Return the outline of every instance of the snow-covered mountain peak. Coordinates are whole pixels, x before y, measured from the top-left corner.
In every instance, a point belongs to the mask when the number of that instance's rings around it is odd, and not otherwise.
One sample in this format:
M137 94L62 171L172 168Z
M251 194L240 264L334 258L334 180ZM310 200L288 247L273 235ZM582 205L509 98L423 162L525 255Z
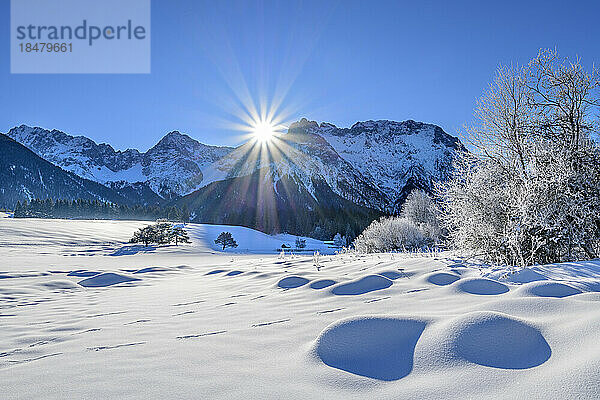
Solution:
M196 189L202 181L202 169L230 152L231 148L204 145L190 137L177 131L173 131L164 136L159 142L145 153L132 149L117 152L109 144L99 144L88 138L81 136L72 136L60 131L22 125L9 131L7 135L21 143L43 158L82 177L98 182L111 185L116 184L122 188L125 183L134 184L143 183L162 197L168 198L185 194Z
M303 132L324 138L342 158L348 162L365 177L373 182L386 193L395 205L399 206L410 189L418 186L427 190L431 189L434 181L445 179L450 169L454 154L464 148L458 139L449 135L436 125L409 120L400 122L384 120L372 120L357 122L349 128L339 128L332 124L326 123L318 124L314 121L303 119L289 126L291 132Z
M295 122L291 123L288 129L288 133L292 133L301 130L308 132L319 128L319 126L317 122L316 121L312 121L305 118L301 118L300 120Z
M194 142L199 143L187 135L176 130L168 133L160 139L157 143L153 148L166 148L180 146L188 146L194 143Z

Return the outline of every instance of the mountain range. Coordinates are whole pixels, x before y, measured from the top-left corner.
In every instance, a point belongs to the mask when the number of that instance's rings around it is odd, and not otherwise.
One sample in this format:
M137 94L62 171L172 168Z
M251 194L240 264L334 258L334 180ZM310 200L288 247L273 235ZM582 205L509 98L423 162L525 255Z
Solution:
M349 128L339 128L332 124L303 119L290 125L287 133L275 136L268 144L252 140L237 147L209 146L177 131L170 132L145 153L134 149L116 150L108 144L99 144L83 136L73 136L60 131L22 125L11 129L2 140L2 151L7 145L24 147L10 161L2 160L8 169L14 171L27 161L28 174L14 175L1 174L0 205L12 207L16 201L36 197L71 198L75 197L94 198L129 204L175 205L189 209L196 221L245 225L261 229L266 232L285 230L294 233L309 233L339 217L336 229L346 220L346 230L355 232L378 215L397 212L409 192L416 187L430 192L435 181L444 180L451 171L453 155L465 149L458 139L447 134L439 126L413 121L395 122L386 120L358 122ZM79 179L79 187L86 192L69 193L59 186L70 179ZM64 177L49 184L44 175L49 173Z

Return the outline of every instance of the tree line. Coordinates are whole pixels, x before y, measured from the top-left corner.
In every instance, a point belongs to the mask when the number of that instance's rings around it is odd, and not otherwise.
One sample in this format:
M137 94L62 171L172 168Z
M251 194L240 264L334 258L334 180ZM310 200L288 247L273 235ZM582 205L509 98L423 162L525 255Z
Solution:
M152 205L136 205L132 206L116 204L98 200L78 199L74 200L32 199L31 201L17 202L14 212L14 218L21 218L80 219L104 219L127 220L148 220L167 219L171 221L189 222L189 213L185 208L181 209L177 207L163 207Z

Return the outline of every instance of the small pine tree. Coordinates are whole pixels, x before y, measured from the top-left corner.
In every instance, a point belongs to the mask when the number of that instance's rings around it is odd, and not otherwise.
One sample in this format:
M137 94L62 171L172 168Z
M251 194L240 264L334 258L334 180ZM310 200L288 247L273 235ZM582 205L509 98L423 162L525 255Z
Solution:
M130 240L130 243L141 243L143 242L146 247L151 243L153 243L157 241L156 231L152 225L147 226L142 228L135 232L133 236Z
M14 211L14 217L17 218L22 217L24 213L23 207L20 202L21 201L17 201Z
M347 245L351 243L355 237L355 235L350 225L347 222L345 231L346 243Z
M186 231L183 227L179 226L173 226L170 232L170 238L175 241L176 246L180 243L191 243L191 242L188 235Z
M164 220L160 219L156 221L155 226L152 226L155 232L155 236L157 244L166 244L171 242L171 234L172 224Z
M221 245L223 250L224 250L228 247L232 247L234 248L238 246L237 242L234 239L231 233L229 232L221 232L215 241L215 243Z
M299 237L297 237L295 243L295 247L298 249L302 249L306 247L306 240Z

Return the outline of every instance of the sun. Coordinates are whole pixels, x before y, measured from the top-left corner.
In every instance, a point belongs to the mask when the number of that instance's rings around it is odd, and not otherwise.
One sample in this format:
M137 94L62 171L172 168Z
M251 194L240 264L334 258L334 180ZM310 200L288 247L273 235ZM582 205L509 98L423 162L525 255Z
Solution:
M255 124L252 129L252 134L257 141L265 143L270 141L276 133L276 127L268 122L262 121Z

